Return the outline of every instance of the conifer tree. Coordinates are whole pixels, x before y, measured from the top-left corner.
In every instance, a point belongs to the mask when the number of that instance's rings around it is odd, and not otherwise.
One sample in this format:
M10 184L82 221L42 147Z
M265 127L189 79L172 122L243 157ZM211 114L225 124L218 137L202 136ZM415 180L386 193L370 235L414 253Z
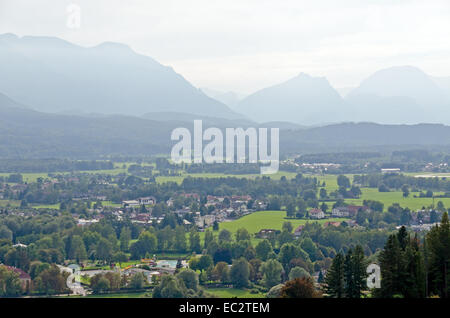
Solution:
M325 290L329 297L342 298L344 295L345 290L344 279L344 256L340 251L335 257L330 268L327 273L325 280L326 285Z
M442 217L441 224L433 227L427 235L427 244L429 247L429 251L430 269L429 273L430 291L437 294L443 298L448 298L450 295L450 287L449 289L450 278L450 225L447 212L445 212Z

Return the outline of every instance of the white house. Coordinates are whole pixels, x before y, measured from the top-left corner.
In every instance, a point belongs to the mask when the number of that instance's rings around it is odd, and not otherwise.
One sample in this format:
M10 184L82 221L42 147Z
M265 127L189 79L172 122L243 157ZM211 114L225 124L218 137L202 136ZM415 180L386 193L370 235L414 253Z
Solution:
M325 214L322 210L318 209L313 209L309 211L309 214L310 218L315 219L321 219L325 218Z

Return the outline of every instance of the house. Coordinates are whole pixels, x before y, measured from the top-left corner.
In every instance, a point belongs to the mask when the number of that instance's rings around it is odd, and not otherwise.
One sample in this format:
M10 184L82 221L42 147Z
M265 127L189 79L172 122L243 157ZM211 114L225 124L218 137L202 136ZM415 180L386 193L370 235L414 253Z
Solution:
M31 283L31 278L29 274L18 268L10 266L2 265L0 265L5 267L9 270L14 272L19 275L19 279L21 284L22 290L22 291L26 291L29 287Z
M126 200L122 201L122 203L124 206L134 207L132 206L139 206L140 204L141 203L137 200Z
M278 233L277 232L277 230L273 229L262 229L257 233L254 235L258 238L267 239L270 235Z
M22 245L19 241L18 243L13 245L14 248L19 248L17 247L22 248L27 248L27 245L23 244Z
M215 216L213 215L203 215L205 216L200 216L196 218L195 223L197 227L202 228L212 226L215 220Z
M95 223L97 223L100 221L97 219L93 219L89 220L85 219L78 219L77 221L77 225L83 227L83 226L87 226Z
M301 225L297 227L294 232L294 237L296 238L300 237L302 232L304 228L304 225Z
M325 218L325 214L322 210L318 209L314 208L316 209L312 209L307 213L309 213L309 217L313 219L321 219Z
M398 174L402 171L398 168L383 168L382 170L381 168L381 173L384 174Z
M350 206L345 206L333 208L331 213L332 217L355 217L357 213L361 210L365 211L369 210L367 206L362 206L348 205Z
M184 207L184 208L176 210L174 213L175 213L179 216L182 217L187 214L190 213L191 213L191 211L189 207Z
M182 193L181 196L185 198L192 198L196 200L196 201L200 201L200 197L199 194L195 193Z
M154 197L150 196L151 197L143 197L138 199L139 204L142 205L154 205L156 203L156 199Z
M338 227L341 225L341 222L326 222L322 225L325 227L331 226Z

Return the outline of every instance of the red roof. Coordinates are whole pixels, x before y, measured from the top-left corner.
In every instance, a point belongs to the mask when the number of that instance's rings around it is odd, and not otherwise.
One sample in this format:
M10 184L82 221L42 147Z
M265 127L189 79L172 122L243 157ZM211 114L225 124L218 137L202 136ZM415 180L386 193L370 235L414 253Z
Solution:
M22 270L18 268L10 266L4 266L8 269L12 271L13 271L18 274L20 279L31 279L30 275Z

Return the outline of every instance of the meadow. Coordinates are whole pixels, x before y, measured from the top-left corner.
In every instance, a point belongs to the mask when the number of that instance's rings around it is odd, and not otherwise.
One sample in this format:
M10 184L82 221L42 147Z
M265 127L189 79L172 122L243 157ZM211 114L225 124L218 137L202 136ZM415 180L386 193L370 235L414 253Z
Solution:
M179 184L188 176L195 178L225 178L230 177L252 179L263 176L260 174L235 174L213 173L184 173L179 176L159 176L155 178L158 183L171 182L175 182ZM283 171L278 171L276 174L266 175L273 179L278 180L284 176L289 179L289 178L293 178L297 175L295 173Z
M342 221L345 219L332 218L320 220L295 219L291 218L287 218L285 211L258 211L250 214L233 221L220 223L220 229L225 229L229 231L234 234L238 229L243 228L247 229L250 234L254 234L258 232L262 229L270 229L281 230L284 222L291 222L294 229L300 225L304 225L308 222L317 222L321 224L332 221Z
M232 288L209 288L205 290L211 294L217 297L222 298L264 298L265 294L260 293L256 294L251 293L247 290Z

